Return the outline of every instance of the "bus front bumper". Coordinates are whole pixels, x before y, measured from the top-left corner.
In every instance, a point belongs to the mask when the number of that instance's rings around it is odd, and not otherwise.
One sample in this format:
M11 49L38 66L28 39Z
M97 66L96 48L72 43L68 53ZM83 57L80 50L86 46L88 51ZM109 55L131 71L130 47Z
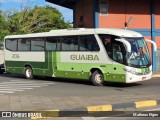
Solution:
M126 72L126 83L131 83L143 81L150 80L152 77L152 70L151 72L145 75L138 75L128 72Z

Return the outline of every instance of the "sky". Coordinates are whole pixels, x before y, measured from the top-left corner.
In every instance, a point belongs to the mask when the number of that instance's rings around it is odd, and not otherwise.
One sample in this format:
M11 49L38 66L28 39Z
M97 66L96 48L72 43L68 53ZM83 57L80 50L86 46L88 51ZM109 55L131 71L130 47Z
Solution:
M62 13L64 20L69 22L73 22L73 11L70 9L66 8L53 4L49 3L44 0L0 0L0 9L4 11L16 11L16 10L20 11L21 9L21 7L22 5L27 3L31 6L36 6L34 5L43 6L48 5L56 8Z

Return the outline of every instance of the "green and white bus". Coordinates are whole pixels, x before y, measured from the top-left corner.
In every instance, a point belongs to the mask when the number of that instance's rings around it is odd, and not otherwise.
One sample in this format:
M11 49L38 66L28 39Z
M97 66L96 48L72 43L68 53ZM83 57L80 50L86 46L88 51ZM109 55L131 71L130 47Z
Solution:
M150 40L145 40L143 36L136 32L128 30L122 29L91 29L79 28L81 29L66 30L68 29L58 30L53 30L49 32L29 34L23 35L16 35L6 36L4 41L5 47L4 46L5 62L5 69L7 73L11 73L24 74L27 79L31 79L35 76L45 76L76 79L91 80L93 84L99 86L104 85L104 82L109 82L130 83L148 80L151 79L152 73L152 66L149 51L146 42L152 42L156 51L156 44ZM111 39L108 46L105 45L105 38Z

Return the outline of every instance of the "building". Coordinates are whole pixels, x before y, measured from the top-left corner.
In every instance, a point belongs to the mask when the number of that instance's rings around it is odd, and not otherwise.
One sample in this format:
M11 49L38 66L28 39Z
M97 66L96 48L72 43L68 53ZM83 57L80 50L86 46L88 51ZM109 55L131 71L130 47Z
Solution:
M123 28L127 27L127 29L130 29L139 32L144 35L146 39L151 39L157 43L158 49L160 49L160 0L46 0L46 1L65 7L72 9L73 9L73 17L74 27L95 28ZM152 57L153 69L154 72L160 70L160 55L159 56L154 52L152 52L152 45L148 44ZM155 57L159 58L159 60L155 58ZM126 26L129 25L128 27Z

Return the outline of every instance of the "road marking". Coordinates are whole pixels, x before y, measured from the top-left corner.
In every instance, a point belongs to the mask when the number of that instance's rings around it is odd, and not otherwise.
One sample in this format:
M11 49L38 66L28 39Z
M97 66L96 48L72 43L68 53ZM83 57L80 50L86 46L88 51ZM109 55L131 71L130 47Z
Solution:
M18 80L9 80L11 81L1 82L0 85L0 94L2 93L3 96L3 93L14 93L18 91L22 91L36 88L40 87L44 87L50 85L54 85L54 83L50 82L35 81L31 81L25 80L27 81L22 80L24 81Z
M25 90L19 89L14 89L16 88L12 89L1 89L1 91L23 91Z
M13 92L9 91L0 91L0 93L14 93L14 90Z
M89 113L101 111L112 111L112 105L102 105L100 106L91 106L87 107L88 114Z
M134 102L136 106L136 108L140 108L152 106L156 106L157 105L157 101L155 100L146 100L148 101L144 101Z
M49 86L46 84L37 84L39 85L33 84L28 84L30 83L26 84L8 84L4 85L6 84L2 85L1 84L0 82L0 86Z
M7 83L11 84L14 83L12 84L17 83L33 83L35 81L28 81L30 82L24 81L20 81L22 82L18 81L11 82L13 81L9 82L4 82L0 83L1 84L7 84Z
M36 81L31 81L27 82L27 81L20 82L16 81L18 82L4 82L0 83L1 84L8 84L6 83L13 84L21 84L26 83L26 84L39 83ZM47 83L43 82L40 84L55 84L53 83Z
M80 117L84 120L96 120L96 118L94 117Z
M97 120L102 119L111 118L109 117L101 117L97 118Z
M28 87L44 87L42 86L4 86L0 87L0 89L3 88L1 89L6 88L18 88L16 87L26 89L31 89Z

